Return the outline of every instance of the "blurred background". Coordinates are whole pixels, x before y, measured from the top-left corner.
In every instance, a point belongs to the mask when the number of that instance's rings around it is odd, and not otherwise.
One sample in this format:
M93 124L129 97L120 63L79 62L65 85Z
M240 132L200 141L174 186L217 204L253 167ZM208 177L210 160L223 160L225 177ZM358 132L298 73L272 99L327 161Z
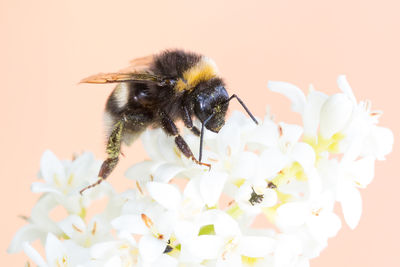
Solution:
M2 210L0 248L1 262L8 266L23 266L28 259L23 253L10 255L5 252L16 231L26 223L17 215L28 215L38 196L30 192L30 184L36 180L41 155L45 149L50 149L62 159L70 159L72 155L86 150L93 151L99 159L104 158L104 134L102 126L102 114L105 102L114 86L77 84L84 77L99 72L115 71L128 65L129 60L157 52L167 48L179 48L199 52L214 59L227 83L229 92L238 94L257 116L262 117L268 104L277 121L300 123L300 117L290 111L289 101L282 96L267 91L267 80L281 80L291 82L306 90L311 82L319 90L329 93L337 92L336 78L340 74L346 74L357 99L372 99L373 109L385 110L380 124L393 130L396 142L393 153L388 156L387 161L376 163L376 178L368 188L362 191L364 208L359 226L353 232L345 225L336 238L330 239L328 247L319 258L312 260L311 267L350 266L400 266L399 251L400 226L399 206L399 160L398 141L400 128L398 122L399 103L400 22L398 1L341 0L331 1L270 1L178 1L102 1L0 0L0 93L1 127L0 142L1 212ZM131 165L146 158L140 141L124 149L125 157L109 180L119 192L134 184L123 177L124 171ZM241 109L235 101L230 109Z

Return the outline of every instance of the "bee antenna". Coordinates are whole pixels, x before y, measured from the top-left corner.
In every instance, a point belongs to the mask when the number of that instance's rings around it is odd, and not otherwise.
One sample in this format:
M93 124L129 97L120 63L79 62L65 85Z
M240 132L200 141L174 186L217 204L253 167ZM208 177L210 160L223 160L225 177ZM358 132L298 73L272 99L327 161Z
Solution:
M203 145L204 129L205 124L214 116L214 113L210 115L207 119L202 122L200 137L200 141L199 158L199 162L201 162L202 156Z
M233 98L236 98L238 101L240 103L247 113L256 124L258 125L258 122L247 107L241 99L235 94L233 94L226 102L226 103L230 102Z

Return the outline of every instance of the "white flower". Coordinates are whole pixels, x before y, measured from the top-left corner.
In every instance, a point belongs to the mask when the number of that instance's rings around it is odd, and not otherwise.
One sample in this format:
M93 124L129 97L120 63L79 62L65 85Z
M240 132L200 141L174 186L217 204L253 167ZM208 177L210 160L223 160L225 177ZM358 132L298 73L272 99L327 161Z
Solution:
M79 194L79 191L89 184L94 183L98 179L97 175L100 167L100 162L95 160L91 153L85 153L76 158L74 161L60 161L51 151L47 150L42 156L40 164L41 168L40 173L40 177L44 179L45 183L36 182L32 184L32 191L38 193L48 193L53 195L55 201L65 207L69 213L80 215L85 212L85 208L90 205L91 201L100 197L105 194L109 194L111 189L107 183L103 183L93 189L82 195Z
M46 242L45 248L46 256L47 261L46 262L35 249L27 243L24 243L24 251L38 266L43 267L64 267L84 266L89 260L89 253L88 249L81 247L77 245L73 242L68 240L62 242L59 240L53 234L49 233L47 237Z
M260 180L258 184L251 184L248 180L239 188L235 197L235 200L238 204L239 208L245 212L256 215L262 212L262 208L271 207L277 204L278 198L276 191L274 189L268 188L268 183L264 180Z
M67 236L76 243L84 247L89 247L96 243L103 241L111 240L112 238L110 231L110 226L104 222L99 218L94 217L87 225L82 218L76 215L71 215L57 224L60 226L60 227Z
M18 252L22 250L22 246L24 242L32 242L39 238L44 244L48 233L52 233L58 236L62 234L62 231L59 227L54 221L49 218L49 212L57 205L52 195L43 195L38 201L32 210L31 215L28 219L29 224L26 225L17 232L14 237L8 249L8 253L13 253Z
M212 229L214 230L214 234L208 234L200 235L195 238L189 243L187 245L190 252L194 256L204 260L209 260L216 259L216 266L242 266L242 256L255 259L264 257L274 250L275 241L273 238L266 236L257 236L243 235L236 221L231 217L225 213L218 211L206 211L203 215L200 221L202 226L212 225Z
M363 158L350 162L342 161L338 167L337 188L336 195L337 199L341 204L345 220L349 227L353 229L357 226L361 217L362 209L362 202L361 195L357 188L365 188L372 180L374 176L374 160L372 156Z
M377 126L380 112L371 111L369 100L358 104L344 76L339 76L338 83L341 93L327 95L311 87L307 97L296 86L282 82L270 82L270 90L283 93L291 99L293 110L302 114L303 125L288 124L283 122L275 123L268 110L263 121L258 119L258 126L246 115L235 111L218 134L205 130L203 161L212 165L211 169L199 165L182 155L171 136L167 136L162 129L148 130L142 136L143 144L151 159L135 164L125 173L128 178L135 180L136 188L118 194L105 182L82 195L78 191L97 180L99 164L89 152L72 161L61 161L49 150L43 154L40 173L45 183L34 183L31 190L42 194L28 219L28 224L18 231L10 245L8 252L17 252L22 249L39 267L62 266L93 267L159 267L212 267L244 266L251 267L309 267L309 260L318 256L327 245L328 239L335 236L341 227L341 222L333 208L337 200L341 205L346 223L353 229L359 222L362 210L361 189L370 184L374 177L374 162L383 159L392 150L393 134L389 129ZM199 148L199 137L192 134L182 134L196 156ZM29 243L39 238L46 249L44 258ZM102 211L92 215L91 206L101 196L107 197L101 201ZM67 215L54 221L52 212L56 208L65 208ZM269 221L275 228L262 226L257 218Z
M272 266L277 267L289 267L293 266L298 267L309 267L309 262L308 258L302 255L304 251L304 246L301 240L297 237L293 235L287 234L280 234L277 238L277 243L276 248L274 252L274 260Z
M319 153L323 151L340 152L345 153L344 157L353 160L362 155L366 154L370 154L379 159L383 159L386 154L390 152L393 142L393 135L391 131L385 128L376 126L381 112L377 111L371 111L369 101L357 104L356 99L344 75L338 77L338 84L342 92L331 96L326 95L316 91L311 87L307 99L298 87L290 84L281 82L269 82L268 86L273 91L282 93L292 100L294 111L298 112L302 114L305 133L305 140L315 146L316 151Z
M339 217L333 212L334 198L328 191L315 198L307 201L292 202L284 204L277 209L277 225L281 227L285 231L293 230L293 227L297 227L306 226L312 237L320 243L325 243L328 238L335 236L341 227L341 223Z
M377 126L377 124L382 113L381 111L372 111L370 101L361 102L357 104L351 88L347 81L345 76L341 75L338 79L339 88L352 100L353 107L353 111L350 123L347 126L343 131L345 138L342 143L346 143L344 155L345 160L354 160L360 156L372 156L382 161L388 153L392 150L393 142L393 134L389 129Z
M127 234L120 234L117 240L108 241L97 243L90 247L90 256L91 260L88 266L100 266L111 267L120 266L129 267L140 266L139 261L140 261L136 242L133 237Z

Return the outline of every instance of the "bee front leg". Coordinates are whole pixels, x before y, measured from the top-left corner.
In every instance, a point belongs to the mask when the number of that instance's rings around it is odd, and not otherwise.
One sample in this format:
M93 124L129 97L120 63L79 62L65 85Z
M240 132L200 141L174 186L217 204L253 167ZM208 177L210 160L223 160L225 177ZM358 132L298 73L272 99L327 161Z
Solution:
M99 179L97 182L86 187L80 191L80 195L86 190L90 188L94 187L98 185L107 178L116 166L119 160L119 156L121 152L121 145L123 129L124 129L125 119L123 118L114 125L114 128L111 133L108 140L106 151L109 157L103 162L98 175Z
M200 131L197 127L193 125L193 121L192 120L191 115L187 107L185 106L184 105L182 112L182 119L184 123L185 126L192 131L192 133L196 135L196 136L200 136Z
M178 148L186 157L191 159L196 163L211 168L211 165L206 163L201 162L195 158L190 148L186 142L179 133L179 132L174 122L163 112L161 114L161 123L164 130L168 135L171 135L175 137L175 142Z

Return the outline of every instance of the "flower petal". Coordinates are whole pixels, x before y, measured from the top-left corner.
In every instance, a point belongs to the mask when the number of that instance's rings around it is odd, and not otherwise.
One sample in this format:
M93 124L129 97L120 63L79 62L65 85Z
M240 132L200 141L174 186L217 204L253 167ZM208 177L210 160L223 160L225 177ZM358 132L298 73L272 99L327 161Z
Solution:
M362 158L354 162L349 166L350 168L350 174L356 183L356 184L362 188L364 188L371 183L374 177L375 172L375 168L374 161L375 163L374 157L370 156L368 157Z
M149 193L151 197L161 205L167 209L170 210L176 210L179 208L181 200L181 195L179 190L174 186L170 184L168 184L157 182L149 182L146 186Z
M269 178L274 176L281 170L286 166L288 165L289 161L289 159L277 148L271 148L264 150L260 156L259 161L259 171L265 178Z
M296 86L292 84L286 82L274 81L269 81L268 84L269 89L274 92L280 93L284 95L289 98L292 104L291 108L295 112L302 114L304 110L306 99L304 93Z
M65 179L65 173L64 168L62 164L59 160L54 154L54 153L49 150L46 150L43 154L40 161L41 170L41 174L45 181L52 184L66 180Z
M217 139L218 140L217 147L219 154L224 156L229 157L238 153L242 149L241 138L241 133L240 128L238 125L234 124L227 124L219 131Z
M339 75L337 81L338 86L341 90L341 91L347 95L352 102L354 106L355 105L357 104L357 101L353 93L353 91L349 84L345 75Z
M242 258L240 254L233 252L228 252L224 254L220 258L219 256L214 266L217 267L241 267L243 266L242 262Z
M234 160L231 173L231 177L237 178L252 177L256 169L256 165L258 160L258 156L254 153L246 151L244 151L238 155L240 156Z
M188 244L190 251L193 255L202 259L202 260L215 259L217 258L219 254L223 247L224 243L222 237L214 235L202 235L200 236L199 236L189 244Z
M153 170L158 166L162 164L161 162L150 161L148 160L136 164L129 168L125 173L125 175L127 178L142 182L146 182L151 180L150 176Z
M214 223L215 234L219 236L225 237L229 237L239 235L241 232L238 224L232 217L227 214L223 212L219 212Z
M160 266L165 267L177 267L178 265L178 260L173 257L170 256L166 254L162 254L162 255L158 257L156 261L154 262L152 266L156 267Z
M33 208L31 212L31 218L32 223L44 229L57 235L63 234L62 233L62 232L55 222L49 218L49 212L58 205L52 194L44 194L38 201Z
M90 180L88 179L91 177L87 177L88 172L92 166L96 166L96 169L100 162L97 162L94 157L93 153L87 152L85 152L77 157L72 163L71 165L70 172L80 179ZM95 170L97 171L93 173L96 178L97 178L97 174L98 170Z
M303 115L304 135L308 138L318 137L317 133L319 125L320 119L320 113L322 106L325 102L328 97L327 95L321 92L313 90L311 87L310 91L307 97L307 103L305 107Z
M119 243L118 241L106 241L108 242L103 242L95 244L90 248L90 254L91 258L96 259L104 259L105 255L107 255L107 253L117 247Z
M25 253L37 266L43 267L47 267L48 265L40 254L27 242L25 242L22 246Z
M292 155L293 159L302 165L303 168L306 173L309 169L314 167L315 161L315 153L313 148L309 145L305 143L299 142L301 143L296 143L292 150Z
M65 234L71 238L73 238L79 235L84 233L86 230L86 225L82 218L76 215L70 215L65 219L59 222L58 224L59 226Z
M303 133L303 129L301 126L293 124L288 124L280 121L279 126L281 127L281 131L280 142L286 146L291 145L293 145L298 142L298 141Z
M111 267L122 266L122 262L120 257L116 255L115 255L105 262L104 267Z
M61 196L62 194L61 192L52 185L47 183L37 182L33 182L31 186L31 191L34 193L47 193L45 192L53 193L57 194Z
M23 248L23 244L26 242L31 242L39 238L45 237L46 233L40 229L41 228L36 225L32 224L27 224L18 230L17 232L14 236L12 240L10 245L7 250L8 253L16 253L22 250Z
M145 262L153 262L160 256L161 256L166 247L166 245L165 241L157 239L152 236L146 235L145 235L140 239L139 246L139 252L141 256Z
M340 191L339 200L341 204L345 220L348 225L351 229L355 229L359 222L361 216L362 210L362 201L360 193L355 187L350 184L346 185L342 185Z
M292 203L287 203L280 206L277 210L277 224L284 228L287 226L300 226L305 223L309 211L309 207L307 203L303 202L290 202Z
M353 108L353 104L345 94L339 94L335 94L329 97L322 107L321 109L320 126L320 132L322 136L326 139L330 139L332 136L334 134L341 131L347 124L352 114Z
M178 220L175 225L174 228L174 232L176 236L176 238L182 242L182 243L187 242L197 237L199 232L199 227L195 224L193 222L181 220Z
M51 233L49 233L46 240L45 251L46 251L46 255L48 262L52 263L58 261L56 260L61 259L66 255L67 255L65 248L62 243L56 236Z
M145 234L149 232L148 228L147 228L142 219L140 215L123 215L113 220L112 221L111 223L114 228L121 231L126 231L135 234Z
M332 212L322 212L317 216L311 216L307 221L307 225L309 230L311 234L315 239L321 243L326 242L326 239L332 237L336 236L341 227L341 222L338 216Z
M176 164L170 163L165 163L156 167L154 173L153 172L154 180L154 181L158 181L163 183L167 183L177 175L181 172L185 170L185 168Z
M227 179L227 174L223 172L211 171L210 171L203 176L200 182L200 192L202 196L205 203L210 207L212 207L217 204Z
M273 252L275 247L276 243L275 239L265 236L243 236L241 239L239 246L239 251L240 251L242 255L244 255L248 257L255 257L253 258L263 257L272 252Z
M392 151L394 140L393 132L390 129L382 127L377 126L372 128L371 133L372 145L374 153L374 154L378 160L384 160L386 155L390 153Z
M251 143L256 143L264 145L266 147L271 147L276 146L276 143L279 137L279 132L277 124L272 121L268 118L266 118L257 128L249 134L247 141Z

